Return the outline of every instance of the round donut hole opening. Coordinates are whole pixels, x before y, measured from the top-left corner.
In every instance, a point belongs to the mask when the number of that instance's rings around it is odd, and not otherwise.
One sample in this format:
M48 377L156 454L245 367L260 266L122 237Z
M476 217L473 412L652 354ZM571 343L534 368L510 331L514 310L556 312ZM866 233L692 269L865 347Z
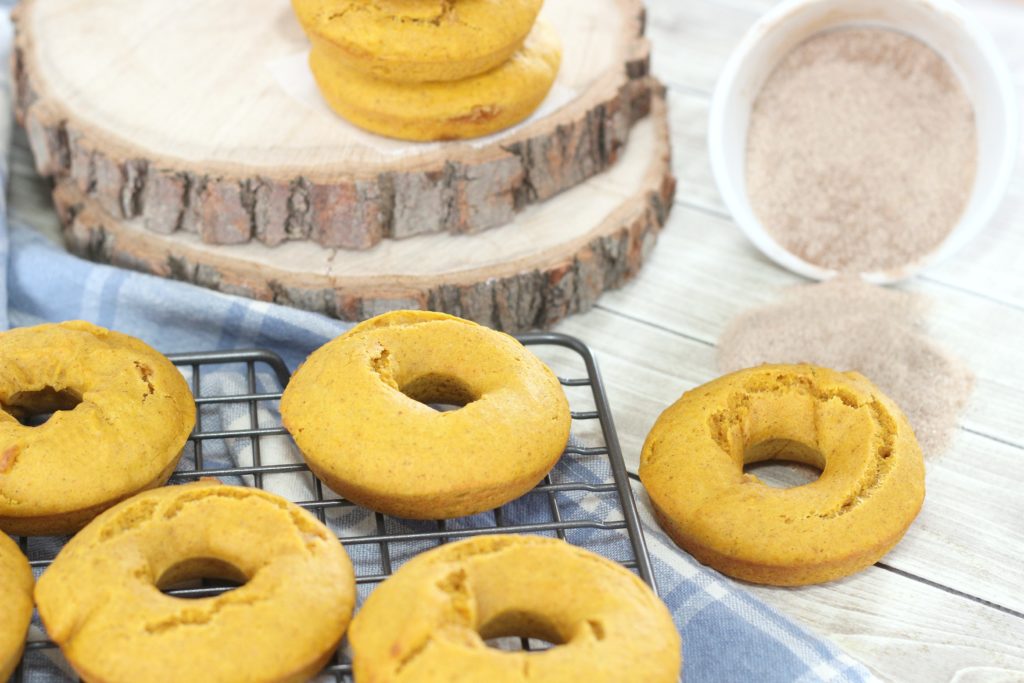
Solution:
M477 400L480 396L460 379L452 376L436 374L430 374L417 377L401 385L398 389L406 396L439 412L445 412L457 410Z
M503 651L517 651L540 652L563 644L567 641L558 631L554 624L543 615L524 611L508 611L495 616L477 630L488 647Z
M756 476L760 482L770 487L784 489L797 487L809 484L819 479L825 466L824 456L816 449L798 442L784 439L776 439L761 442L747 448L744 457L743 473Z
M17 419L20 424L30 427L37 427L45 424L55 414L62 411L71 411L81 403L81 395L70 388L57 389L53 387L47 386L39 390L18 392L12 395L2 405L3 410Z
M157 588L162 592L177 598L188 599L198 599L212 597L234 590L246 584L249 579L243 572L230 563L214 558L192 558L177 563L166 569L156 581Z

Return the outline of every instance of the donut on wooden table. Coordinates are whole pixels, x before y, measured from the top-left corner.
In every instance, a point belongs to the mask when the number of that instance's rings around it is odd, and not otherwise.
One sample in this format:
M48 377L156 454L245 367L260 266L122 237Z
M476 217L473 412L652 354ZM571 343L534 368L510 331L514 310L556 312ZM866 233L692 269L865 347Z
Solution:
M925 491L923 457L910 425L898 407L862 375L807 365L767 365L732 373L687 392L659 417L643 445L639 475L649 494L659 522L677 544L703 562L728 575L751 582L778 585L801 585L835 580L875 563L900 540L922 506ZM743 470L744 464L773 459L797 461L822 469L821 478L809 484L786 489L771 488Z

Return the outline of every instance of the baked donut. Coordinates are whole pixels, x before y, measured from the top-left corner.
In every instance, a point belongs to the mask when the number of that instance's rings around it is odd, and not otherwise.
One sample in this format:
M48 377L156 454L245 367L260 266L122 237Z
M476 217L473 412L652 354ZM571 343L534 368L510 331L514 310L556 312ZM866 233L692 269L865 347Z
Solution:
M557 539L535 536L494 535L477 537L438 547L413 558L373 591L353 621L349 634L356 680L378 683L476 683L562 683L575 680L590 683L677 683L681 667L681 639L665 606L635 574L605 558ZM489 648L484 639L513 636L543 639L557 646L540 652L510 652Z
M284 425L294 438L312 471L333 490L364 507L401 517L419 519L451 518L493 509L523 494L537 484L557 462L568 440L571 419L566 398L555 375L513 337L446 314L400 310L372 318L315 351L295 373L284 392L280 407ZM459 404L465 406L448 412L435 411L428 403Z
M659 417L643 445L639 473L660 523L676 543L703 563L735 578L772 585L803 585L841 578L873 564L898 542L920 510L924 496L924 470L921 452L912 430L899 408L862 375L807 365L766 365L730 374L687 392ZM743 470L744 464L773 459L801 462L822 469L821 477L812 483L788 489L771 488Z
M166 487L139 494L100 515L65 546L37 583L36 600L43 623L74 669L86 680L114 683L201 681L212 683L306 681L323 667L342 638L354 605L355 585L352 564L337 538L308 512L278 496L256 489L228 486L206 480L187 485ZM199 577L232 579L245 585L215 597L188 600L163 594L159 589Z
M33 610L32 591L34 580L29 563L18 547L7 535L0 533L0 681L8 681L19 661L23 650Z
M358 72L331 58L330 54L316 47L310 53L310 66L323 97L335 112L353 124L374 133L395 138L418 141L461 139L486 135L511 126L525 119L540 105L554 82L561 61L561 45L553 29L539 20L523 45L511 58L492 70L482 74L451 82L407 83L384 80Z
M170 361L140 340L81 321L14 329L0 333L0 530L17 535L68 534L80 528L102 510L139 491L163 484L173 472L195 420L195 406L186 381ZM53 411L53 416L39 426L24 426L18 419Z
M460 80L486 72L507 61L523 42L533 26L543 0L351 0L292 0L294 11L316 50L350 70L380 79L407 82L443 81Z

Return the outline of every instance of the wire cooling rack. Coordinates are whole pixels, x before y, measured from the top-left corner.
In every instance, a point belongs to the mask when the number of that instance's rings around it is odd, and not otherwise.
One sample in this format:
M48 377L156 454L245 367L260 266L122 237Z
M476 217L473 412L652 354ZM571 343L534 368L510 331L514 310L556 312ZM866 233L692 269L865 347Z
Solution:
M169 357L189 379L197 407L197 423L170 484L214 476L223 482L258 487L278 493L312 512L338 535L355 565L359 601L413 555L451 540L493 533L529 533L553 536L600 553L634 571L655 590L650 561L604 388L593 354L580 340L553 332L520 335L519 339L556 370L571 404L573 427L570 442L558 464L540 485L522 497L491 512L457 519L428 522L404 520L369 511L335 495L310 473L280 421L279 400L291 374L280 357L266 350L176 354ZM73 680L55 645L46 639L36 616L23 659L13 678L15 683ZM48 566L67 538L17 538L38 575ZM316 681L352 682L349 652L342 646ZM204 579L194 585L165 591L183 598L209 597L233 588L232 583ZM551 644L524 638L505 638L493 644L504 649L543 649Z

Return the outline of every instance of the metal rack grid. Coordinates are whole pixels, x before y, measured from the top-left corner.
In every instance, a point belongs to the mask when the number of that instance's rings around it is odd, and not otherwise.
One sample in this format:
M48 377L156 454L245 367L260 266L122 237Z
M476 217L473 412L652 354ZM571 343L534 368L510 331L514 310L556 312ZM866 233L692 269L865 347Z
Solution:
M276 408L291 374L280 357L266 350L176 354L168 357L189 376L197 407L197 422L171 483L182 483L205 477L282 492L273 480L287 478L286 495L333 528L354 561L360 603L372 589L414 554L454 539L493 533L537 533L557 537L597 551L631 569L656 590L643 534L602 381L593 355L579 339L555 333L531 333L517 337L536 352L546 349L569 352L570 360L581 361L586 376L558 377L570 400L574 434L558 465L534 490L492 512L454 520L415 523L366 510L336 496L309 472L282 425ZM13 682L62 679L51 659L57 655L53 642L31 636ZM64 539L17 539L38 573L50 564ZM317 680L351 683L350 660L343 645ZM225 582L205 579L197 586L165 591L181 598L200 598L219 594L233 587ZM503 639L496 645L506 649L542 649L549 645L526 638ZM283 463L281 452L292 454Z

